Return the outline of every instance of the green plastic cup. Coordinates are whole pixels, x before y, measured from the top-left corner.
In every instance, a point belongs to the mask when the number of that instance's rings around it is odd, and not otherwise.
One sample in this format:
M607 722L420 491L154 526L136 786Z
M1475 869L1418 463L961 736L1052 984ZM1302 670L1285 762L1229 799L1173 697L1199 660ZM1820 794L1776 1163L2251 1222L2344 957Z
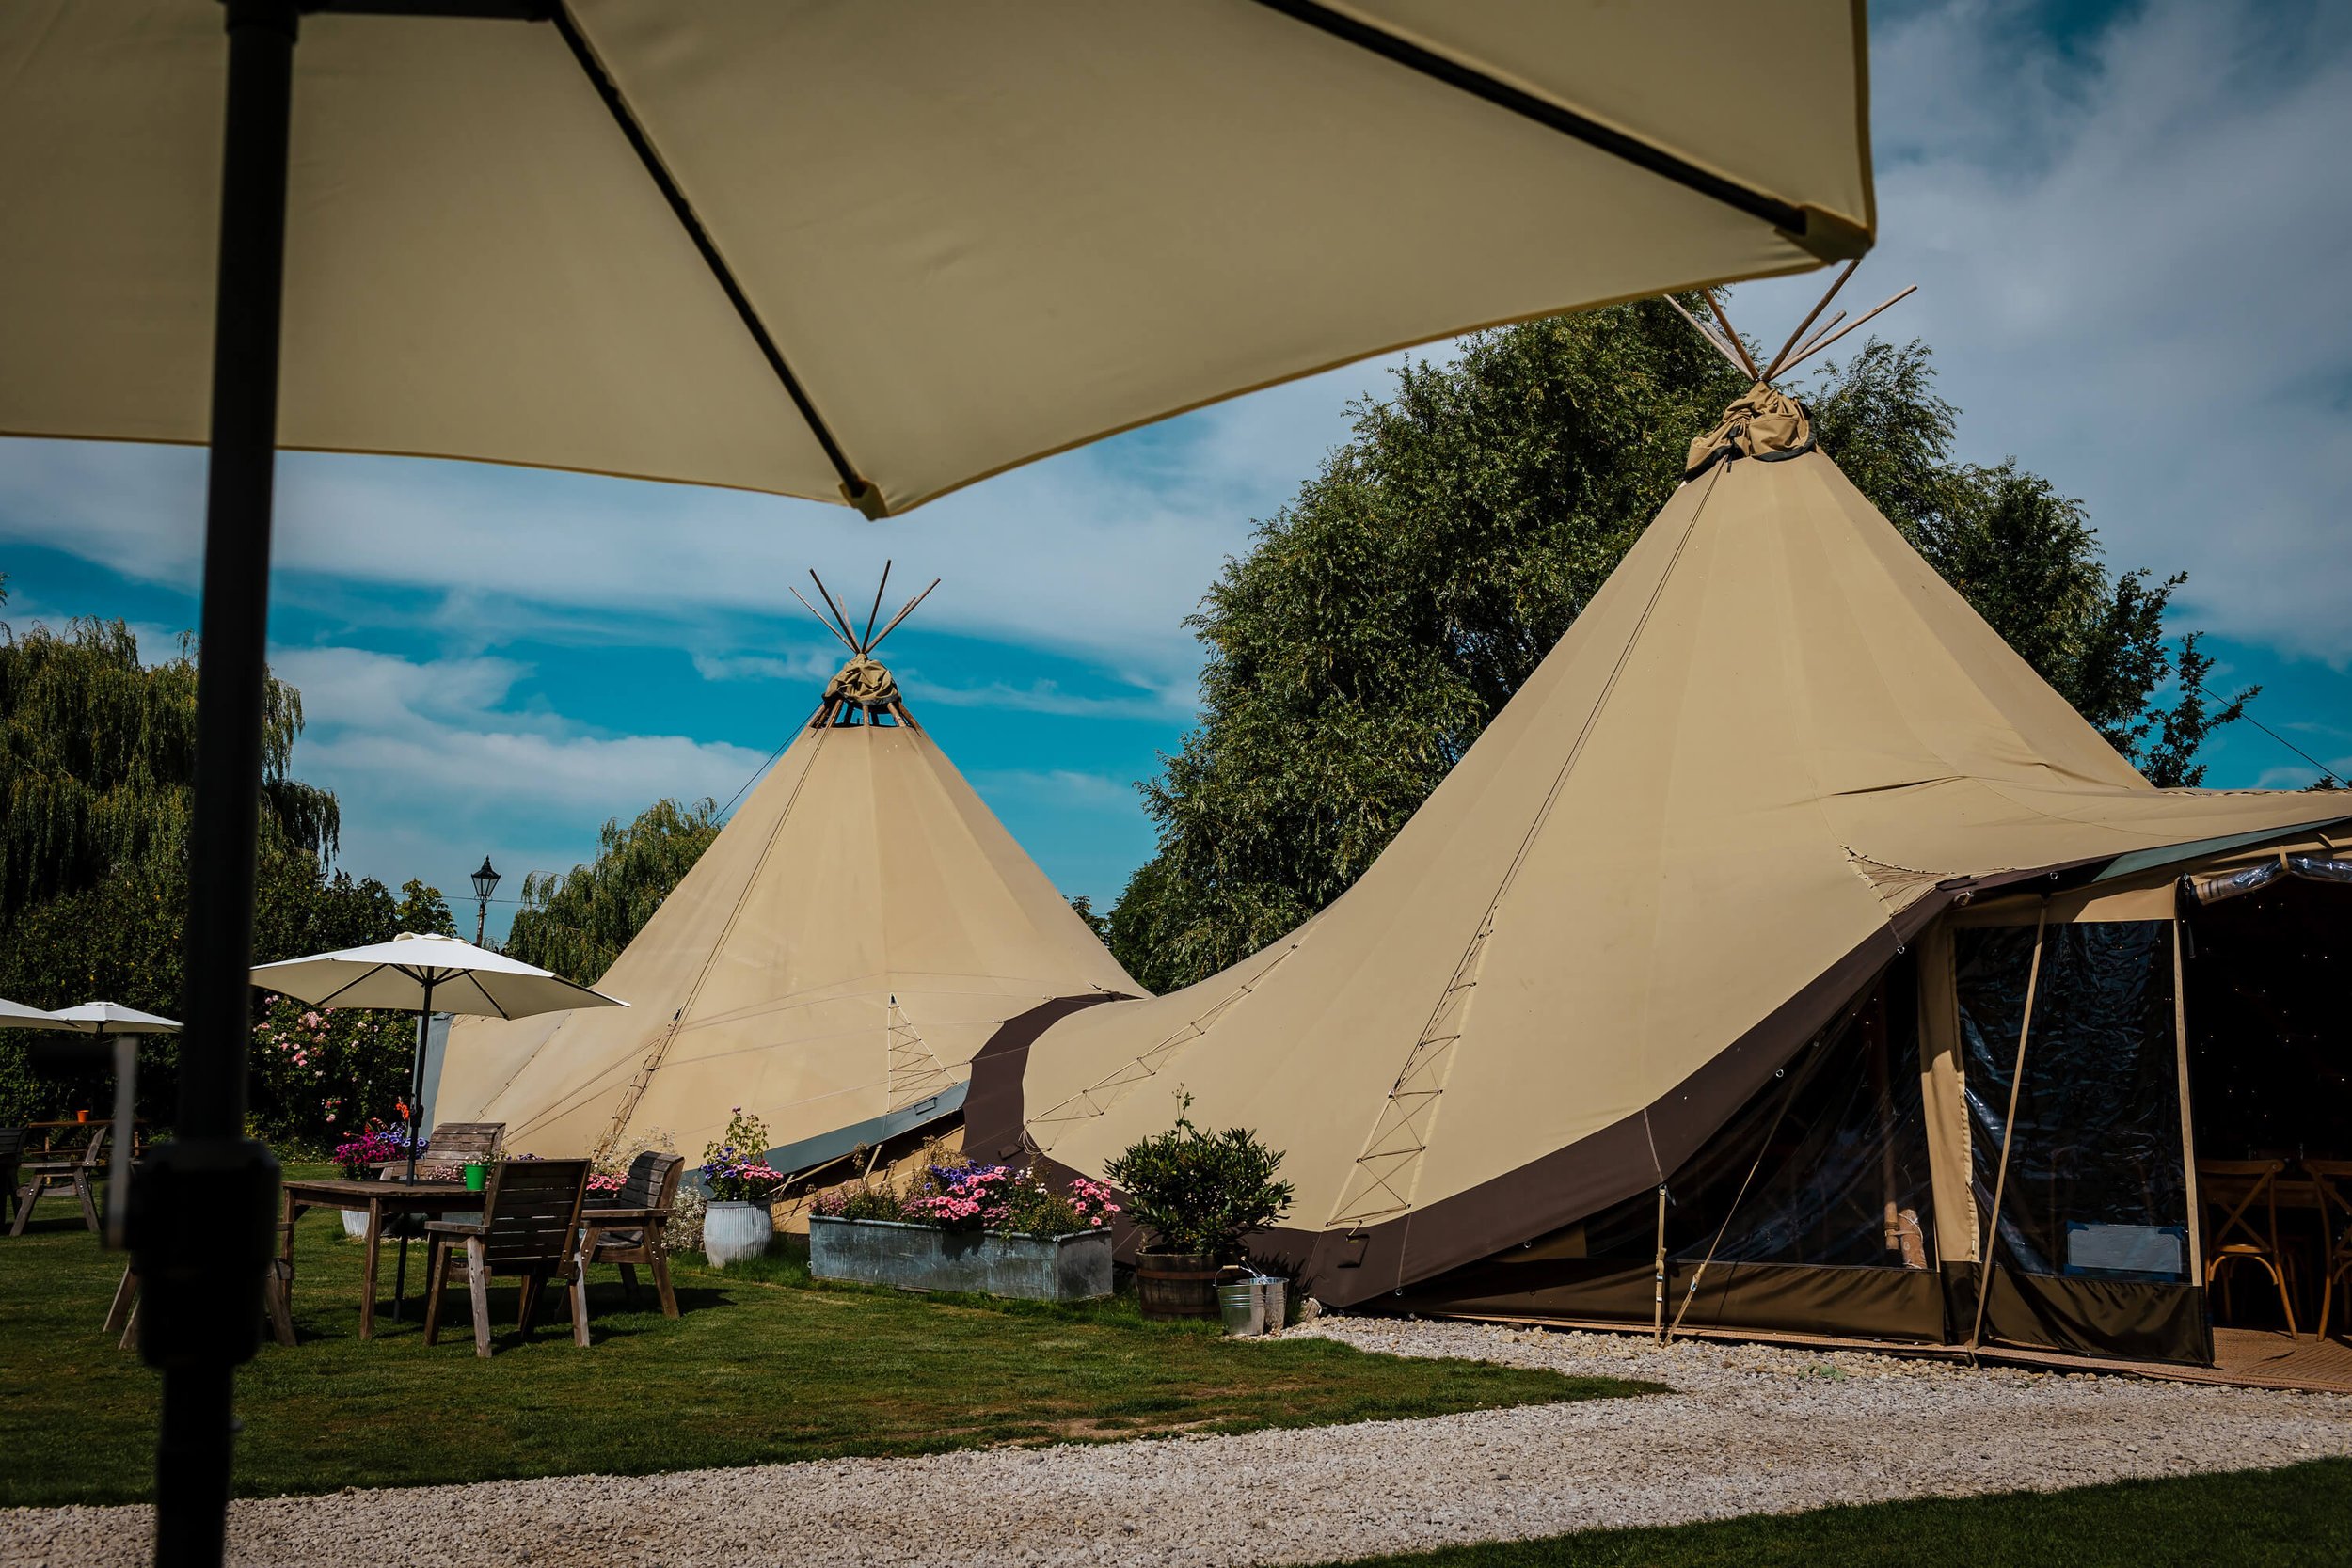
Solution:
M469 1192L482 1192L485 1188L486 1172L485 1165L478 1162L469 1162L466 1166L464 1172L465 1185Z

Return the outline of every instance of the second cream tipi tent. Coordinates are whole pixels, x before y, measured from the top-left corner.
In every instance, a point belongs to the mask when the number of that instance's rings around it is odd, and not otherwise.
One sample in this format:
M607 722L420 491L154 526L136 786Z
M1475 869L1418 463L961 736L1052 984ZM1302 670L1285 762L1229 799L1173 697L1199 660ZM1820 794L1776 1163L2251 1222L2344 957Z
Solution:
M705 854L596 984L631 1006L514 1021L464 1020L452 1029L436 1118L504 1122L509 1149L548 1155L582 1153L662 1132L690 1155L718 1135L738 1105L766 1119L780 1166L799 1169L952 1116L961 1102L970 1057L1007 1023L1139 990L910 714L889 672L871 654L892 626L856 636L842 617L839 631L851 655L808 721Z
M1498 1255L1582 1246L1581 1222L1660 1190L1890 965L1960 906L2002 891L2082 889L2201 865L2228 847L2277 841L2346 816L2340 796L2153 787L1979 617L1815 445L1806 412L1746 362L1758 382L1713 433L1693 443L1685 482L1549 655L1360 880L1290 936L1223 973L1170 995L1095 1007L981 1056L966 1110L966 1148L1097 1177L1134 1140L1166 1130L1184 1105L1200 1127L1248 1126L1282 1152L1296 1198L1281 1227L1253 1239L1328 1306L1390 1300ZM1932 1061L1921 1069L1942 1162L1961 1170L1937 1257L1974 1265L1969 1206L1958 1076Z

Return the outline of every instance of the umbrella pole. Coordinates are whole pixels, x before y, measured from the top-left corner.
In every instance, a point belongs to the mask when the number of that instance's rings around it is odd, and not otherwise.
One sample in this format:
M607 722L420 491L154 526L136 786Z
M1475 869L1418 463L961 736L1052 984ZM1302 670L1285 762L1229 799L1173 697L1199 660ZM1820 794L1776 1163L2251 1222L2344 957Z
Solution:
M119 1248L124 1245L131 1155L135 1112L136 1037L119 1033L112 1038L115 1078L113 1148L111 1152L104 1238L107 1247ZM103 1045L107 1037L103 1023L97 1033Z
M262 786L267 593L277 417L290 110L298 9L295 0L228 0L227 94L215 309L196 761L184 955L184 1027L176 1137L140 1165L130 1225L146 1303L139 1316L141 1356L163 1372L155 1492L155 1562L162 1568L220 1563L232 1457L232 1370L258 1351L264 1272L273 1250L278 1166L268 1148L245 1137L255 866Z
M411 1184L415 1181L417 1166L417 1140L415 1133L420 1121L434 982L428 971L423 982L422 1008L420 1012L409 1097L409 1131L406 1176ZM405 1278L408 1243L407 1226L404 1223L398 1252L392 1321L399 1322L405 1294Z

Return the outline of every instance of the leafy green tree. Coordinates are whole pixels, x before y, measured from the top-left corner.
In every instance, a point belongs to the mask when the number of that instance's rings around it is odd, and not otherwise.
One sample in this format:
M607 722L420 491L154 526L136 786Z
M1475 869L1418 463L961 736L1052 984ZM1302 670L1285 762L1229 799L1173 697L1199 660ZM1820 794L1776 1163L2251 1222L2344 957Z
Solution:
M1287 933L1354 882L1539 663L1675 489L1691 436L1709 428L1746 386L1661 302L1648 301L1474 335L1454 364L1405 367L1390 398L1354 406L1354 436L1226 567L1190 623L1205 647L1201 721L1143 791L1160 843L1108 916L1112 950L1142 983L1160 991L1204 977ZM1928 349L1871 343L1846 364L1826 367L1810 397L1821 442L1857 485L2053 684L2158 784L2194 783L2197 746L2253 693L2208 708L2197 683L2208 667L2191 639L2176 664L2162 637L2163 613L2179 580L2109 575L2082 508L2011 464L1982 469L1953 460L1956 411L1936 394ZM2180 696L2167 712L2150 701L2178 673Z
M1082 895L1068 898L1068 902L1073 911L1099 940L1107 943L1110 939L1110 924L1107 916L1095 911L1089 895Z
M394 911L394 922L398 931L455 937L458 933L451 911L439 889L411 878L403 885L399 901Z
M504 951L583 985L596 982L721 832L715 801L707 798L689 806L667 797L652 804L625 827L616 817L603 824L597 859L566 874L529 874L524 880L520 903Z

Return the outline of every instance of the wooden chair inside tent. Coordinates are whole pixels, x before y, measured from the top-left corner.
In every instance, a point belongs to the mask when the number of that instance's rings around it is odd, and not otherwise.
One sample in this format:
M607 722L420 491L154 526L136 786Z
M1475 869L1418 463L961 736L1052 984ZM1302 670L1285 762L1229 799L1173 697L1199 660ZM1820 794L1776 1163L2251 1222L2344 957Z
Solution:
M2314 1338L2325 1339L2328 1333L2338 1285L2352 1286L2352 1160L2306 1159L2300 1166L2316 1188L2322 1215L2323 1262L2323 1295Z
M666 1261L666 1227L686 1164L683 1156L648 1149L634 1157L621 1189L609 1203L593 1204L582 1216L587 1232L582 1252L582 1265L618 1265L627 1299L633 1302L638 1264L649 1268L664 1315L675 1319L680 1315Z
M564 1281L577 1346L587 1347L589 1336L579 1229L591 1164L585 1160L516 1160L494 1166L485 1185L482 1216L478 1222L435 1221L424 1227L432 1242L424 1338L427 1345L436 1344L451 1258L461 1245L465 1253L477 1356L491 1355L487 1291L489 1278L502 1275L522 1279L517 1327L527 1334L532 1326L545 1284L552 1277Z
M2204 1204L2222 1212L2221 1220L2206 1237L2204 1282L2209 1291L2230 1263L2251 1261L2269 1275L2278 1289L2290 1337L2297 1333L2293 1304L2281 1261L2277 1213L2277 1181L2287 1166L2283 1160L2201 1160L2197 1162L2198 1185ZM2251 1212L2261 1204L2262 1227L2258 1229Z
M76 1158L24 1163L16 1193L17 1209L8 1233L12 1236L21 1236L40 1197L50 1189L70 1189L79 1201L86 1226L93 1233L101 1228L94 1197L94 1184L101 1173L111 1123L92 1123L94 1130Z

